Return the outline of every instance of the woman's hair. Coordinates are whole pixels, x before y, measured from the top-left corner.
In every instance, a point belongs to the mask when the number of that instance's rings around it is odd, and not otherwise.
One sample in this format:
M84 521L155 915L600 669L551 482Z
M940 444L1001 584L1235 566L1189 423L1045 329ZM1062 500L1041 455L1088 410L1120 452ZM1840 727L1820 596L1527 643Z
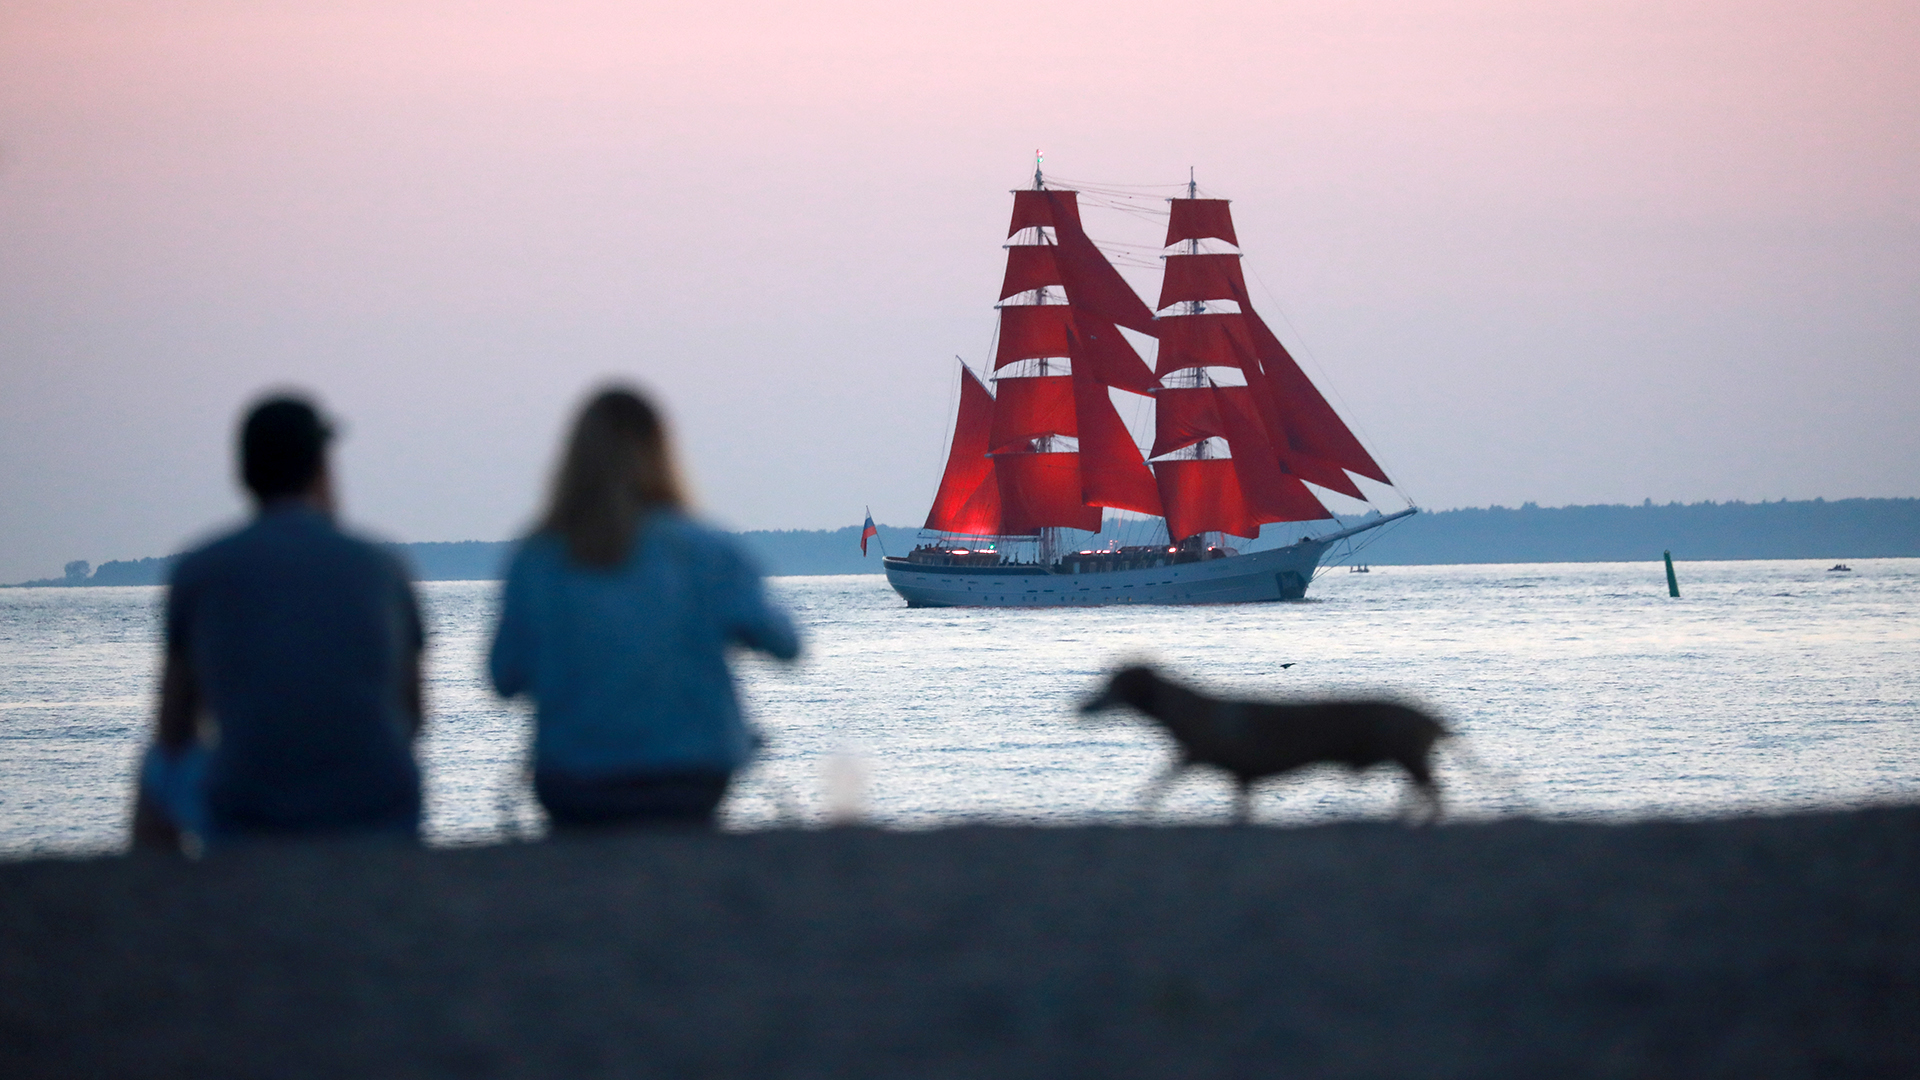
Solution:
M656 507L683 508L685 500L662 420L654 407L636 390L615 385L596 394L578 416L554 482L550 507L539 528L564 538L573 560L592 567L613 567L625 559L642 516Z

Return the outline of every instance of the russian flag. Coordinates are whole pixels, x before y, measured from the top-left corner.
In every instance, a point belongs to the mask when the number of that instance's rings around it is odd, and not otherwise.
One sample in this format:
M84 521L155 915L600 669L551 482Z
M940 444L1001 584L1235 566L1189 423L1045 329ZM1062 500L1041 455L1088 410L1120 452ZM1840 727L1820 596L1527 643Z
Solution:
M863 557L867 556L867 539L877 536L877 528L869 511L864 522L860 538L860 545Z

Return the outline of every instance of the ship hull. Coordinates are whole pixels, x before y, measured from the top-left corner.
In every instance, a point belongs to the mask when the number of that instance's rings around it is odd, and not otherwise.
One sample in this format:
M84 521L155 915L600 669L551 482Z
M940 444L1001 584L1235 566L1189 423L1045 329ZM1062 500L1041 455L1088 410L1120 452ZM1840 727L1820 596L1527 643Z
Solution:
M912 607L993 607L997 608L1150 604L1173 605L1264 602L1302 598L1328 542L1305 541L1283 548L1142 569L1068 573L1037 565L967 566L924 565L897 556L883 560L889 583Z

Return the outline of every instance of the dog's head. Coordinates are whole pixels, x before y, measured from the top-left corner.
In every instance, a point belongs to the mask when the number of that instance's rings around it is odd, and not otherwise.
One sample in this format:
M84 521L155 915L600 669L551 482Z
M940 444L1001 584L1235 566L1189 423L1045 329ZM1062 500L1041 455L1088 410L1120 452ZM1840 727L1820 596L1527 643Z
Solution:
M1161 680L1153 669L1144 665L1133 665L1118 670L1110 676L1106 685L1098 694L1080 705L1079 712L1084 715L1120 707L1130 707L1143 710L1150 703Z

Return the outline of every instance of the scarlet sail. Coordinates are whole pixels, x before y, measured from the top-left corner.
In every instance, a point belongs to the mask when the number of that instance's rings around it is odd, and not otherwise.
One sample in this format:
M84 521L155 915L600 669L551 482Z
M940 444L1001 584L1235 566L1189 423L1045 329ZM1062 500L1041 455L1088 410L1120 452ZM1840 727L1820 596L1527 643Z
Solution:
M994 535L1000 532L1001 509L993 459L989 457L989 439L993 418L993 398L979 380L963 366L959 408L947 465L924 528L935 531L973 535Z
M1163 260L1158 305L1149 306L1087 235L1077 192L1047 188L1037 167L1032 189L1015 192L992 364L993 390L967 370L947 463L925 527L941 537L882 561L890 584L912 606L1034 606L1243 602L1300 598L1333 543L1415 512L1411 508L1354 525L1242 552L1219 542L1220 534L1256 538L1267 524L1330 518L1315 490L1362 496L1355 477L1386 477L1251 306L1239 253L1216 248L1239 243L1227 201L1193 196L1171 202ZM1107 509L1163 520L1167 534L1132 523L1095 550L1063 550L1061 530L1101 531ZM1143 403L1114 391L1144 395L1153 402L1153 448L1145 453L1128 425ZM1142 337L1158 344L1153 365L1142 360Z
M1212 387L1204 386L1162 388L1155 396L1156 437L1150 455L1157 458L1189 447L1207 438L1225 438L1225 429L1220 417Z
M1114 324L1088 313L1076 311L1072 320L1073 361L1076 370L1084 370L1102 384L1139 394L1151 395L1158 386L1158 380L1132 345Z
M1149 334L1154 332L1154 316L1081 229L1074 192L1047 191L1058 248L1056 259L1070 302L1075 308L1127 328Z
M1282 466L1258 415L1257 407L1247 388L1207 386L1163 389L1157 396L1157 432L1154 455L1173 452L1207 438L1222 438L1232 450L1232 457L1155 461L1154 467L1169 522L1169 536L1177 537L1217 530L1251 538L1258 535L1260 525L1271 522L1316 520L1331 516L1305 486ZM1191 489L1195 484L1220 486L1220 493Z
M1261 365L1270 387L1269 399L1288 435L1289 446L1300 454L1311 456L1383 483L1392 483L1299 367L1282 344L1244 299L1242 305Z
M1238 254L1199 250L1198 241L1238 242L1226 199L1172 199L1166 242L1186 249L1166 254L1156 317L1085 234L1076 192L1037 187L1016 192L1005 265L993 369L1034 362L998 380L997 396L966 372L952 447L927 529L970 535L1027 535L1055 526L1098 530L1103 507L1165 517L1172 541L1213 531L1254 537L1262 524L1329 517L1307 483L1360 497L1350 472L1385 482L1383 473L1252 308ZM1144 455L1114 408L1110 387L1155 398L1155 432L1151 452ZM1122 327L1158 338L1157 360L1150 370ZM1221 387L1203 372L1221 367L1241 370L1246 385ZM1231 301L1238 311L1208 310L1217 301Z
M1083 363L1076 337L1073 358L1072 390L1078 422L1083 501L1090 505L1109 507L1157 516L1163 512L1154 480L1139 450L1114 407L1106 385L1096 378L1090 365Z
M1238 254L1181 254L1165 256L1162 289L1157 307L1163 310L1179 302L1237 299L1246 293Z
M1216 199L1187 198L1170 200L1169 226L1163 246L1169 247L1185 241L1201 239L1219 239L1238 246L1230 214L1228 200Z
M1014 191L1014 208L1007 236L1012 237L1024 229L1032 227L1055 227L1056 212L1078 225L1077 193L1069 191L1052 191L1036 188Z
M1164 376L1176 370L1201 367L1227 367L1246 368L1255 356L1254 340L1244 318L1238 313L1198 313L1164 316L1159 321L1159 351L1155 368L1156 375Z
M1164 508L1169 536L1181 538L1212 532L1221 532L1248 537L1258 536L1259 526L1248 513L1232 459L1215 458L1157 461L1153 466Z
M1297 477L1284 471L1256 411L1253 400L1244 388L1215 388L1227 441L1234 449L1235 470L1248 515L1256 524L1324 519L1332 516Z
M995 370L1023 359L1067 356L1067 331L1072 313L1066 305L1043 305L1011 305L1000 308L1000 329L994 364Z
M999 486L1001 513L999 533L1006 535L1029 535L1049 526L1098 531L1101 525L1101 507L1084 504L1079 454L1068 452L1021 452L994 456L994 467Z
M1000 295L1002 300L1020 293L1045 287L1061 285L1062 281L1054 257L1054 248L1050 245L1016 245L1008 248L1008 261Z
M1356 498L1363 497L1348 471L1385 483L1388 477L1321 395L1252 306L1237 255L1192 252L1167 256L1160 306L1231 298L1241 313L1199 313L1162 318L1162 346L1156 369L1160 375L1186 368L1234 366L1241 369L1276 460L1285 473ZM1224 200L1174 200L1168 240L1230 237L1234 229ZM1190 202L1210 203L1203 208L1183 209Z
M1075 411L1074 378L1065 375L1002 379L998 381L998 395L995 399L989 444L993 451L1024 450L1030 440L1053 435L1074 436L1079 434Z

